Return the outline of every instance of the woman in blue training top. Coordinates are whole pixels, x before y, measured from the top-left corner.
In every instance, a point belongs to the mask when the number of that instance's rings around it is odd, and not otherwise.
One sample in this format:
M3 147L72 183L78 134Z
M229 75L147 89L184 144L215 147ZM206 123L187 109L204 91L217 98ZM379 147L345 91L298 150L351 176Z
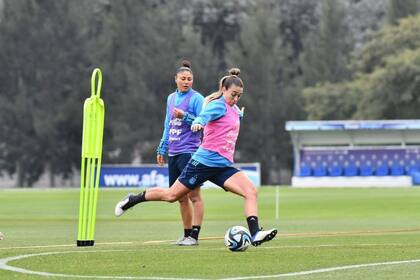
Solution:
M204 129L203 141L171 188L155 188L149 189L137 195L130 195L116 204L115 213L118 217L129 209L140 203L148 201L162 201L173 202L196 190L203 183L208 180L225 189L244 198L244 212L251 236L251 243L256 246L273 239L277 233L277 229L262 230L259 225L258 213L257 190L245 173L232 166L236 143L240 127L240 120L243 114L243 110L239 110L237 103L243 92L243 82L238 76L241 70L234 68L229 71L229 75L223 77L220 82L218 91L206 97L204 108L191 125L191 131L196 132Z
M198 148L201 143L201 133L193 132L190 129L191 123L201 111L204 98L200 93L192 89L193 81L193 73L191 69L191 65L189 61L183 59L181 67L177 69L175 77L175 82L177 86L177 90L169 95L167 99L166 116L165 116L163 136L157 150L157 163L162 166L165 162L165 155L168 155L169 183L171 187L181 173L193 154ZM198 238L203 218L203 203L199 187L194 191L179 199L181 215L184 227L184 235L175 244L183 246L187 246L198 245Z

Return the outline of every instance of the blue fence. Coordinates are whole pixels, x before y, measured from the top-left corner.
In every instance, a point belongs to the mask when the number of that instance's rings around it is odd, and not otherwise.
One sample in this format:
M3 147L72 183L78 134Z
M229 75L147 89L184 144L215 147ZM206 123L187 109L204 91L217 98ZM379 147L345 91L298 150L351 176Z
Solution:
M136 166L128 165L103 165L101 168L100 179L99 183L100 187L155 187L157 186L162 187L168 187L169 181L168 170L166 166L162 167L157 165L140 165ZM245 163L243 164L235 164L236 167L244 171L254 184L257 186L261 186L261 180L260 163ZM206 182L203 187L208 187L215 186L211 182Z

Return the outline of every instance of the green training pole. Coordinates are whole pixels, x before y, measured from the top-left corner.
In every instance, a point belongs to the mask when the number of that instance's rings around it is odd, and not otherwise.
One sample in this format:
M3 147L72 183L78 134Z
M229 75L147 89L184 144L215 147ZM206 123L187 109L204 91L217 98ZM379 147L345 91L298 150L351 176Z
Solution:
M92 73L91 82L91 96L85 100L84 105L83 121L82 144L81 172L80 189L80 195L79 218L78 231L77 246L94 246L94 240L96 213L100 172L102 152L104 121L104 103L100 96L102 81L102 74L100 69L96 68ZM96 86L97 79L97 88Z

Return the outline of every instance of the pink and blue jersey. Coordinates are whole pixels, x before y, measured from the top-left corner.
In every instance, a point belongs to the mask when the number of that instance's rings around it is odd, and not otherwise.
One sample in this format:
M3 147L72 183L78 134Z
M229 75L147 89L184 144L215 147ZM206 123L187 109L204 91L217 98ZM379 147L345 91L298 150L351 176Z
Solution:
M192 89L191 89L186 92L181 92L177 90L168 96L167 103L167 107L164 125L164 132L159 146L156 153L164 155L168 153L170 157L172 156L184 153L192 153L196 151L201 142L201 133L194 133L190 130L190 126L195 117L200 113L204 99L202 95ZM184 111L186 113L182 119L173 117L173 111L175 107Z
M200 124L204 126L204 135L203 142L197 151L193 155L192 159L210 167L222 167L231 166L233 162L233 156L235 149L236 142L239 132L240 124L240 120L242 117L242 113L236 105L232 106L227 104L223 96L222 97L209 103L200 114L193 122L193 124Z

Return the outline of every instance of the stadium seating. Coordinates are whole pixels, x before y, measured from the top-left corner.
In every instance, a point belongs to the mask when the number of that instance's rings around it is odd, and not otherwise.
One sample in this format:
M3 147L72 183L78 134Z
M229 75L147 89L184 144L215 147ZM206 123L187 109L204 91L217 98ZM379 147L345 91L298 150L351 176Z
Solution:
M376 169L376 175L379 176L388 176L389 174L389 169L387 165L383 164L379 165Z
M365 177L370 176L411 176L416 172L420 172L420 151L414 150L414 152L406 149L379 149L375 149L371 149L339 150L315 150L301 151L301 164L298 176L303 177L329 177L337 177L341 176L350 177L361 176Z
M396 164L391 167L391 175L394 176L400 176L404 175L404 167L402 165Z
M420 171L414 171L411 176L412 177L412 181L414 185L420 185Z
M293 144L294 158L297 160L292 178L292 186L322 187L346 186L391 187L413 186L413 183L420 184L420 118L411 120L335 120L301 121L286 121L286 130L290 132Z
M316 166L314 169L314 176L317 177L327 176L327 169L323 166Z
M368 165L365 165L360 167L360 176L372 176L374 171L372 167L373 166Z
M351 165L349 165L345 167L344 172L344 176L350 177L359 175L358 174L358 168L353 164Z
M300 167L300 172L299 176L304 177L310 176L312 175L312 171L310 167L305 165Z
M331 167L329 170L329 176L335 176L333 177L340 176L341 176L343 172L343 170L341 166L336 165L336 166Z
M409 176L413 176L413 174L420 171L420 169L418 165L410 165L412 166L408 166L407 169L406 167L407 173Z

